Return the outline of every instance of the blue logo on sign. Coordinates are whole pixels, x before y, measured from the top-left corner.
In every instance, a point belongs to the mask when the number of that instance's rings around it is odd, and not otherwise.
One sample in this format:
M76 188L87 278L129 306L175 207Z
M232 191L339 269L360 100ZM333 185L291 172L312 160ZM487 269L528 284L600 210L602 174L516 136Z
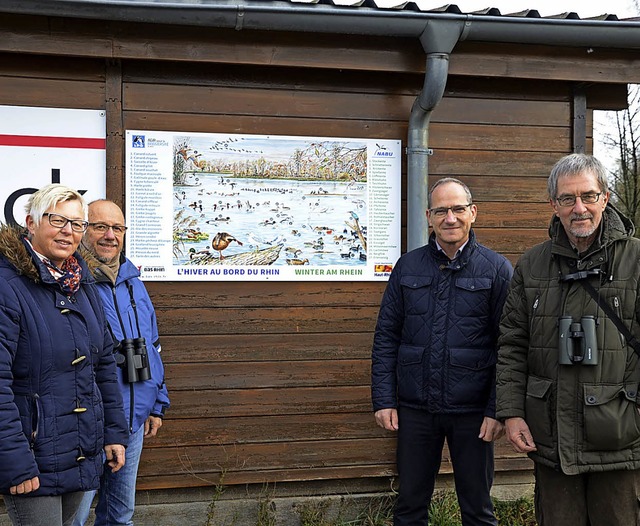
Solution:
M376 157L393 157L393 152L387 151L387 148L384 146L376 143L376 149L374 153L375 158Z
M134 135L132 139L132 147L135 148L145 148L145 136L143 135Z

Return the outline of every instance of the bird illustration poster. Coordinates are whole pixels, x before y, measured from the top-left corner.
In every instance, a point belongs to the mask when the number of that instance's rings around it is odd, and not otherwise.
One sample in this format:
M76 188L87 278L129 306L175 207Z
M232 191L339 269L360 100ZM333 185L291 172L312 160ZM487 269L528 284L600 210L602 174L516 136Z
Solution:
M386 280L400 255L400 201L401 145L397 140L143 131L128 130L126 138L126 174L127 254L139 268L144 280L278 280L282 281L315 280Z

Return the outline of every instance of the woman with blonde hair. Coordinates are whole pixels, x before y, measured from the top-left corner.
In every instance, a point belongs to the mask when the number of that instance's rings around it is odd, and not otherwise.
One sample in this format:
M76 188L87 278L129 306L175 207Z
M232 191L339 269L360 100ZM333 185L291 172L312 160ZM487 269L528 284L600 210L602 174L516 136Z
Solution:
M124 465L128 432L116 375L116 367L112 352L113 345L95 285L85 263L76 251L87 226L87 206L79 192L59 184L51 184L34 193L26 205L26 230L4 225L0 229L0 491L13 524L23 526L65 526L71 524L84 491L98 488L104 462L115 472Z

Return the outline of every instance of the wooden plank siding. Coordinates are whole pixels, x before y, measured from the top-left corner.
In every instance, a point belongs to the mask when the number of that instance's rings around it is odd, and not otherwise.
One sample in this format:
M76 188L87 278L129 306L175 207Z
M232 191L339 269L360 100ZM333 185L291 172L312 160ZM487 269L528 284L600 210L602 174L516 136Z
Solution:
M139 488L176 487L215 483L223 476L225 484L359 477L388 476L394 473L394 438L375 426L371 415L369 385L372 334L384 285L375 283L274 283L212 283L148 284L157 307L173 406L162 436L143 452ZM135 70L123 65L123 110L125 127L193 131L376 137L405 140L407 117L420 85L399 86L376 73L362 74L345 86L341 74L329 72L321 78L285 68L275 77L273 71L229 67L208 82L198 76L197 82L182 68L174 66L171 77L164 79L147 64L135 64ZM538 99L528 93L521 98L485 97L471 90L464 79L453 79L446 98L434 113L431 128L433 155L430 163L433 180L446 175L460 176L474 191L481 210L477 231L480 238L514 257L544 237L549 216L545 188L547 171L559 156L571 150L570 99L562 83ZM501 442L497 465L500 471L528 469L529 463ZM452 471L446 452L442 471ZM294 77L295 90L282 79Z
M370 349L384 283L210 282L151 282L147 285L156 307L172 404L158 438L145 443L138 482L138 489L183 488L209 485L224 479L225 484L388 477L394 474L394 437L374 425L369 393ZM366 37L316 38L312 36L124 24L5 15L0 22L0 104L106 109L108 126L107 195L119 203L124 203L124 131L128 129L400 139L405 147L410 108L423 83L424 55L418 43ZM430 131L430 182L449 175L459 177L470 186L479 209L476 231L480 241L516 260L523 251L545 238L550 213L545 187L550 166L572 148L571 101L572 82L586 80L602 84L587 87L589 108L621 106L625 82L640 81L637 55L601 51L584 57L574 50L462 43L451 57L451 73L442 103L434 110ZM501 472L529 471L530 462L501 441L497 445L496 469ZM406 226L406 160L402 167L403 239ZM446 452L442 472L452 472Z

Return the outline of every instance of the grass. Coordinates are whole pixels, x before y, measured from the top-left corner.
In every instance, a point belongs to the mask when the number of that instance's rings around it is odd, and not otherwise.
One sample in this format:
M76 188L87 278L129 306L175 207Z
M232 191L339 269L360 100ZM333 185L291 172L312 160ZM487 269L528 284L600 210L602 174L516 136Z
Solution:
M385 495L371 498L355 518L347 519L343 517L347 507L345 501L342 501L336 513L335 507L332 509L329 499L311 499L300 502L296 507L301 526L393 526L393 508L395 499L393 495ZM511 501L504 501L493 499L496 517L500 526L536 526L533 498L524 497ZM429 515L429 526L461 526L462 522L455 492L451 491L438 491L433 495ZM276 507L273 495L264 493L258 501L258 512L255 526L280 526L276 517ZM216 504L225 492L222 482L214 487L214 495L209 507L207 526L221 526L214 516ZM236 524L237 517L232 519L231 526Z
M392 526L393 522L392 518L394 501L392 496L375 497L369 501L367 507L354 520L328 519L325 514L327 507L317 503L308 506L302 505L299 511L301 526ZM533 502L533 498L520 498L513 501L501 501L493 498L496 517L500 526L536 526ZM430 526L462 526L460 511L455 493L451 491L443 491L434 493L430 509L429 520Z
M495 512L497 518L500 525L511 526L509 525L520 526L536 526L533 498L520 498L514 501L498 501L494 500Z

